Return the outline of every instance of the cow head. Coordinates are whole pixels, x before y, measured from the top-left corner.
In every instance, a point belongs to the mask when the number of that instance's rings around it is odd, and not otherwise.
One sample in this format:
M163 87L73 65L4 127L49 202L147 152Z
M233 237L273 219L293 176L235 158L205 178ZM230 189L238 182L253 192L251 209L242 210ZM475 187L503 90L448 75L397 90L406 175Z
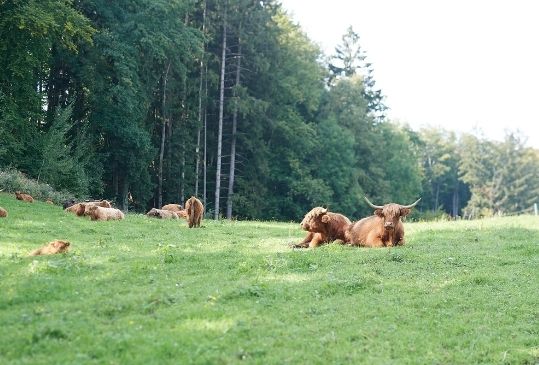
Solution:
M312 232L321 232L325 230L325 227L328 222L330 217L327 215L328 211L327 208L315 207L310 211L306 214L300 225L304 230Z
M58 253L60 253L64 252L68 250L70 245L70 242L67 241L57 240L53 242L53 247L58 250Z
M371 207L375 209L374 214L381 218L382 218L385 230L394 230L399 222L401 217L408 215L413 207L422 199L420 198L412 204L408 205L403 205L392 203L387 204L383 206L374 205L365 197L364 197L367 202Z
M153 208L145 214L148 216L151 217L159 217L160 215L157 209L156 208Z

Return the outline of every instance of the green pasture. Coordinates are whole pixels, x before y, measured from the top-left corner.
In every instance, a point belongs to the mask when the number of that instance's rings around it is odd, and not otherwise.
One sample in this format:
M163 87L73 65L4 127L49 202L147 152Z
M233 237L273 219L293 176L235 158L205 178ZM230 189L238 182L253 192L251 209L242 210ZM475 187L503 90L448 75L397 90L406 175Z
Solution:
M0 364L463 364L535 364L539 362L539 218L531 216L497 218L474 221L405 223L407 245L398 248L362 249L331 244L314 250L292 250L287 245L304 237L298 223L221 221L204 220L201 229L188 229L185 221L164 221L130 213L124 221L94 222L65 213L60 207L38 202L33 204L16 201L11 195L0 193L0 205L9 211L9 218L0 219ZM27 257L30 251L54 239L68 239L72 244L72 252L63 256Z

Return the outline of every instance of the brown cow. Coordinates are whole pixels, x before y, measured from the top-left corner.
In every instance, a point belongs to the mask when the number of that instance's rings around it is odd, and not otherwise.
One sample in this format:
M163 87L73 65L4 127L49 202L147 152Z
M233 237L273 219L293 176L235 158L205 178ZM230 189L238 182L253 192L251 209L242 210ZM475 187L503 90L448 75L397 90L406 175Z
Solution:
M77 215L78 216L84 216L86 208L87 207L83 204L85 203L77 203L75 204L70 206L64 209L65 211L73 213Z
M306 214L300 225L305 230L309 232L308 234L302 242L292 246L296 248L317 247L322 244L337 241L341 243L345 243L345 232L351 222L348 218L343 215L338 213L328 212L328 208L316 207Z
M404 245L404 227L401 218L409 214L411 210L421 199L419 199L412 204L404 206L399 204L391 203L381 206L373 205L365 196L365 199L370 206L375 209L373 216L367 217L360 220L349 226L346 232L346 242L352 245L368 247L382 247L389 246Z
M33 251L29 254L30 256L45 255L55 254L67 252L69 250L70 242L66 241L59 240L55 240L40 248Z
M8 215L8 214L7 210L1 207L0 208L0 217L7 217Z
M153 217L163 219L178 219L178 217L177 213L173 211L160 209L153 208L148 212L145 214L149 217Z
M90 216L89 209L92 206L97 206L105 208L112 208L112 206L110 202L106 200L100 200L98 201L87 201L83 203L85 207L84 215L86 216Z
M176 213L180 219L181 218L188 219L188 214L186 209L183 209L176 212Z
M28 202L33 202L34 199L29 195L24 193L19 192L21 191L16 191L15 193L17 201L18 200L20 200Z
M200 224L204 210L204 207L200 200L193 196L187 200L185 204L185 210L187 211L189 228L200 227Z
M162 205L161 210L167 210L175 212L182 210L182 206L179 204L167 204L163 206Z
M102 221L113 220L121 220L125 218L124 214L121 210L114 208L110 208L102 207L95 205L88 207L89 216L90 215L92 221L98 220Z

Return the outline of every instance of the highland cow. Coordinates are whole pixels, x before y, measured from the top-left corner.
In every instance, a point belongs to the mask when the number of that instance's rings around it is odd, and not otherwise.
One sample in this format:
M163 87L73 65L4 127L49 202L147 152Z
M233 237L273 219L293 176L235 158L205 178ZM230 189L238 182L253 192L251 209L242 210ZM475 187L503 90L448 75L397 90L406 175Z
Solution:
M34 199L29 194L21 193L20 191L16 191L15 193L17 201L18 200L20 200L28 202L33 202Z
M185 204L185 210L187 211L189 228L200 227L201 220L204 212L204 207L200 200L193 196L187 200Z
M148 212L145 214L149 217L153 217L163 219L179 219L177 213L173 211L153 208Z
M175 212L182 210L182 206L179 204L167 204L163 206L162 205L161 210L167 210Z
M307 213L301 223L301 228L309 232L303 241L292 246L296 248L317 247L325 243L336 241L340 243L345 243L345 232L351 222L348 218L341 214L337 213L328 212L328 209L320 207L316 207Z
M375 209L373 216L364 218L353 224L346 230L346 241L352 245L368 247L384 247L389 246L404 245L404 227L401 218L409 214L411 210L421 199L419 199L412 204L404 206L399 204L391 203L381 206L373 205L365 196L365 199L370 206Z
M64 253L68 251L70 246L70 242L61 240L55 240L40 248L33 251L29 254L30 256L45 255L49 255L53 254Z
M111 220L121 220L125 218L124 214L121 210L114 208L107 208L94 205L88 208L89 215L93 221L98 220L102 221Z
M65 211L73 213L77 215L78 216L84 216L85 214L86 207L84 203L77 203L75 204L70 206L66 208L65 207Z
M0 208L0 217L4 218L8 216L8 214L7 210L1 207Z

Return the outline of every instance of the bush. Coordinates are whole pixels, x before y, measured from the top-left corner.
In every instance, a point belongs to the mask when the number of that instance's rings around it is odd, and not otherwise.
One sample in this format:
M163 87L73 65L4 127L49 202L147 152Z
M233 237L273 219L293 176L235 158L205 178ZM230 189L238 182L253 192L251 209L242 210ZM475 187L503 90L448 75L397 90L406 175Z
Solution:
M47 199L51 199L56 204L60 205L65 200L69 198L75 198L74 195L68 192L59 192L55 190L49 185L29 178L19 171L11 168L0 170L0 189L4 192L14 193L16 191L20 191L31 195L35 199L44 201ZM83 197L77 197L82 200Z

